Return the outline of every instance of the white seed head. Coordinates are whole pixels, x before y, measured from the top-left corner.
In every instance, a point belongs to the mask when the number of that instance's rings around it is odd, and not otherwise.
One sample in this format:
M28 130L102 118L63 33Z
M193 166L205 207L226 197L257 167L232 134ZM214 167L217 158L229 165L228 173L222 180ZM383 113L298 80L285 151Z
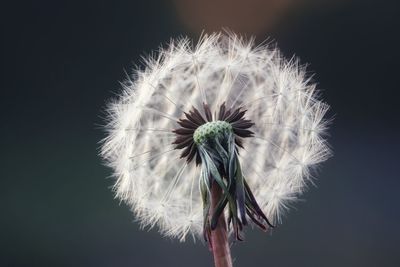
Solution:
M317 99L316 89L297 60L285 61L277 49L266 45L254 47L253 42L244 40L233 34L213 34L203 36L197 45L193 46L187 38L171 42L167 48L161 49L156 57L147 59L145 69L136 71L134 77L126 82L118 99L109 104L107 111L108 117L107 129L108 135L103 141L101 154L112 168L116 179L114 187L117 197L127 203L143 226L158 227L163 234L184 240L187 235L201 236L203 224L203 210L199 187L200 168L193 162L187 163L186 159L180 158L181 152L172 145L175 135L172 131L178 127L177 120L193 107L201 108L206 102L214 114L223 102L229 108L241 107L246 110L246 118L253 122L253 137L243 139L243 148L239 154L243 173L265 215L274 223L280 223L282 216L290 205L295 202L311 181L311 169L330 155L329 150L323 136L328 122L323 118L329 106ZM206 136L200 133L198 138Z

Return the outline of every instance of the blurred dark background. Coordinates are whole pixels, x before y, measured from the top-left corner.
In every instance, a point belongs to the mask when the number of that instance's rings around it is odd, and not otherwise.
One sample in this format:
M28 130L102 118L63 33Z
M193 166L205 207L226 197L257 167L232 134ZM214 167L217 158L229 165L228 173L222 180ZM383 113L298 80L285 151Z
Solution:
M156 230L141 231L127 207L113 198L111 172L97 155L100 141L105 133L97 126L103 123L101 116L106 100L119 92L119 81L123 81L133 65L140 62L140 57L156 49L172 37L187 35L196 38L203 28L208 31L224 26L247 35L256 34L260 41L268 37L276 41L286 56L296 54L314 75L324 98L332 107L330 116L336 116L329 137L335 156L322 165L316 188L312 188L288 215L281 226L270 235L256 230L246 231L246 241L232 246L236 266L400 266L400 239L399 218L400 177L398 173L400 148L399 101L399 6L396 1L361 0L325 1L258 0L246 1L100 1L2 1L0 8L1 120L0 266L212 266L212 258L204 244L190 240L185 243L161 238Z

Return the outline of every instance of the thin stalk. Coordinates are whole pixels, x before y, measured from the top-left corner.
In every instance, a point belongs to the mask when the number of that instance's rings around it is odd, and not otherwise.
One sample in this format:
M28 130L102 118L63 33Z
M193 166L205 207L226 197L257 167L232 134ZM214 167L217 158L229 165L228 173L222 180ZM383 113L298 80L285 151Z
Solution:
M215 267L233 267L232 262L229 244L227 234L227 227L225 217L223 212L218 221L216 228L213 230L211 230L211 250L213 254ZM213 181L211 188L211 202L210 217L213 214L219 200L222 196L222 190L217 182Z

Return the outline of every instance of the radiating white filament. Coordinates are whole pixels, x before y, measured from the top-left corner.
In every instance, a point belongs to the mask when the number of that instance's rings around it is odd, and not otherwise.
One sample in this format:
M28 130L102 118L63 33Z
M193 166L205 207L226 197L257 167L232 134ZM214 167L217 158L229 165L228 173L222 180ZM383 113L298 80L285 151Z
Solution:
M256 124L251 129L256 136L244 140L244 149L240 150L240 158L244 175L263 211L273 223L280 222L282 215L306 188L311 180L310 169L329 157L329 150L323 136L327 126L324 116L329 107L316 97L315 87L305 75L305 71L295 60L285 61L277 49L266 46L253 47L252 41L247 42L233 34L214 34L203 36L198 44L193 47L187 38L174 41L155 58L149 58L145 69L136 71L134 79L130 77L118 99L108 105L108 135L103 142L101 154L113 169L116 180L115 189L117 197L125 201L132 209L143 226L157 226L163 234L184 240L187 235L200 236L202 232L203 208L196 179L200 179L200 171L193 162L188 164L180 156L181 151L172 149L173 135L172 130L179 127L176 121L194 106L200 110L204 101L209 104L213 113L224 102L231 108L242 107L247 110L245 117Z

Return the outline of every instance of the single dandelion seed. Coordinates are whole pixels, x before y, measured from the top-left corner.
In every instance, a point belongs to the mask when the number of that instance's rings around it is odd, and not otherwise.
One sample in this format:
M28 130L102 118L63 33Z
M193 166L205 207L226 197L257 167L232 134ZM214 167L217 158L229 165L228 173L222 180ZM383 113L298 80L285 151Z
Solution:
M243 227L248 224L253 224L266 231L281 222L282 215L312 181L311 169L330 155L324 136L328 121L323 118L329 107L318 99L315 87L305 75L305 71L296 60L285 61L277 49L265 45L254 47L253 42L244 40L233 34L213 34L203 36L197 45L193 46L187 38L172 42L155 57L146 59L146 69L137 71L134 78L127 81L119 98L109 104L107 129L108 135L103 142L101 154L113 169L116 180L114 188L117 196L129 205L143 226L157 227L164 236L177 237L183 242L188 235L201 237L210 245L216 266L232 266L227 235L231 235L237 240L243 240Z

